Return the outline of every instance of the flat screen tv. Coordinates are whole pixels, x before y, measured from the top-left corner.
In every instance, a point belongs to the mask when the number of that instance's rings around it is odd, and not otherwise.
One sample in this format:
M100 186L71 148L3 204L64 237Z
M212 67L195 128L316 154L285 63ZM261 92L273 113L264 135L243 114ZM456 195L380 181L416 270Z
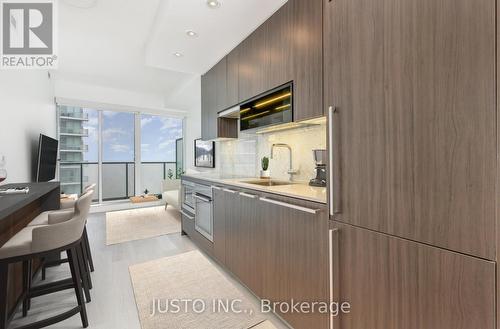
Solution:
M195 167L215 168L215 142L211 141L204 141L198 138L195 142Z
M36 182L47 182L54 179L55 177L57 162L58 144L57 140L44 135L40 134L39 140L39 144L37 157L36 178Z

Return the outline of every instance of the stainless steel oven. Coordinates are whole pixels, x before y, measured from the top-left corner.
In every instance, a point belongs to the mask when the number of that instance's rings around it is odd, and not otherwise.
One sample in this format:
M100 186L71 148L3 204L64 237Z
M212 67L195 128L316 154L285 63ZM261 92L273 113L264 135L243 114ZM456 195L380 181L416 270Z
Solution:
M209 240L213 242L213 209L212 192L211 187L197 184L195 190L195 192L193 196L194 200L195 226L195 230Z

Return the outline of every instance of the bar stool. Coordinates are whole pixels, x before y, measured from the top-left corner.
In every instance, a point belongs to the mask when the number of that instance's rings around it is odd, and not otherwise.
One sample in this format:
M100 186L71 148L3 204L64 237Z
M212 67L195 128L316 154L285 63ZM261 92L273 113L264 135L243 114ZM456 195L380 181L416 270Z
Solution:
M74 207L76 200L72 199L62 199L61 202L60 209L63 210L67 209L72 210ZM89 185L88 185L83 189L82 194L83 194L90 190L95 190L96 184L94 183Z
M32 261L37 258L41 258L53 253L65 251L68 257L71 273L71 279L62 280L34 287L24 286L23 299L41 296L67 289L74 289L78 305L70 310L55 316L40 320L22 327L24 329L42 328L62 321L79 313L84 328L88 327L88 321L82 289L82 283L84 279L80 277L80 269L78 247L81 243L87 214L85 210L90 208L93 192L88 192L77 201L77 209L72 219L56 224L26 227L19 232L0 248L0 329L6 329L8 324L7 294L9 265L14 263Z
M31 222L27 227L35 227L51 225L62 223L67 221L78 215L82 216L86 223L87 218L90 210L90 203L81 201L90 197L91 201L94 191L92 190L88 190L74 203L74 210L56 211L50 211L42 213ZM91 301L90 289L92 289L92 282L89 269L88 254L86 251L85 242L85 233L82 238L81 244L76 247L76 251L78 255L79 268L86 301L89 302ZM46 267L50 265L58 265L69 261L69 258L53 261L49 263L43 257L41 266L42 268L42 280L45 280ZM27 273L25 272L28 290L32 285L31 261L27 261L26 268ZM23 302L23 316L26 316L31 306L31 299L28 295ZM44 218L43 222L39 219ZM86 231L84 225L84 233Z
M70 202L73 209L67 208L59 210L42 212L33 220L27 226L46 225L61 222L67 220L72 217L75 210L76 200L72 200L67 202L66 207ZM87 232L86 225L84 229L83 240L83 246L82 251L84 255L86 267L90 272L94 272L94 267L92 255L89 241ZM46 276L46 267L53 265L58 265L66 261L65 259L61 261L51 262L49 263L45 262L42 267L42 280L44 280ZM96 184L92 184L84 188L84 192L82 195L89 191L93 190Z

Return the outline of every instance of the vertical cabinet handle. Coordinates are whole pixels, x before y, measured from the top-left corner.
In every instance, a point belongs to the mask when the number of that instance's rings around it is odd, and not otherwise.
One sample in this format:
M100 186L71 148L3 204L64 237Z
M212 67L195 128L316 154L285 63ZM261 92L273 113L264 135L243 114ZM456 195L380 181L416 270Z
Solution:
M335 302L340 302L339 293L340 272L339 271L339 228L329 229L329 297L330 305ZM330 312L329 325L329 329L339 329L339 313L336 317Z
M328 110L329 142L329 192L330 214L332 216L341 212L341 186L340 153L340 136L338 124L338 118L335 117L338 115L338 109L331 105Z

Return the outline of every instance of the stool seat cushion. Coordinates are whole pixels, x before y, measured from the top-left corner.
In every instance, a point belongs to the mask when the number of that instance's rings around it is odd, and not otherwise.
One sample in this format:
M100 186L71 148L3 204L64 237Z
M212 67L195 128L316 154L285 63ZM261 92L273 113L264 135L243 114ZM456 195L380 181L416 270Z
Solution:
M71 219L74 214L74 210L72 209L66 209L68 210L49 211L45 211L40 214L28 224L28 227L31 226L46 225L58 223L67 220Z
M24 255L30 254L32 250L32 232L35 228L41 226L35 226L31 227L27 227L23 229L16 234L3 245L0 249L0 259L2 259Z

